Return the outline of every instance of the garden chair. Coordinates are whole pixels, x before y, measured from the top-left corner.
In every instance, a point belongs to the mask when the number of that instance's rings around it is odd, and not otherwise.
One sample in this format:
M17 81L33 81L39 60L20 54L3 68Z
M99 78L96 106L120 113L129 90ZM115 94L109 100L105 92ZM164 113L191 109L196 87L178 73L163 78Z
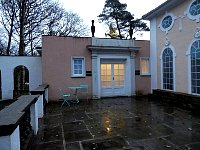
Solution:
M70 100L67 98L71 96L70 95L69 93L65 93L62 89L59 89L61 95L63 100L61 107L66 104L69 106L70 106Z

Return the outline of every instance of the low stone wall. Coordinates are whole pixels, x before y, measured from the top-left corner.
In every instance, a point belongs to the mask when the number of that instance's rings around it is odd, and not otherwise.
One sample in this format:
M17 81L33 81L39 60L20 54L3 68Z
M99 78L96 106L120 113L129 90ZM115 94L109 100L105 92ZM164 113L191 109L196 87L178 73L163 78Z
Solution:
M6 107L7 106L14 102L14 100L13 99L3 100L0 99L0 111Z
M37 116L35 108L39 95L33 95L35 96L29 95L24 95L19 97L17 101L14 102L7 107L0 111L0 149L8 150L12 150L16 149L16 150L29 148L28 147L29 143L32 141L33 133L36 129L35 127L37 123L37 127L38 125L37 120Z
M21 96L15 101L0 111L0 149L5 150L17 150L30 149L30 147L33 142L33 136L37 134L39 127L38 119L43 117L45 108L44 104L48 102L48 86L49 85L43 84L31 92L32 95L23 95Z
M175 92L171 91L162 90L156 89L158 90L153 90L153 94L150 94L149 96L149 100L154 100L169 103L167 104L171 104L177 107L179 107L185 109L192 110L196 112L200 109L200 96L193 95L184 93Z

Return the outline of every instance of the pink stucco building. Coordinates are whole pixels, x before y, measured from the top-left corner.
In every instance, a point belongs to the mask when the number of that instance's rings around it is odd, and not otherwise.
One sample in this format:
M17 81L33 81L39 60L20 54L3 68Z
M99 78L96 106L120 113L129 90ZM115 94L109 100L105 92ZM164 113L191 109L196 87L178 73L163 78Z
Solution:
M200 57L199 53L200 47L200 13L199 9L200 3L198 0L168 0L159 6L143 16L143 19L150 21L151 31L150 45L150 49L151 65L155 67L151 67L152 76L151 81L151 90L157 89L174 92L181 93L196 95L200 95L200 66L199 68L200 63L199 61Z
M89 87L89 98L97 98L119 96L132 96L136 94L148 94L150 91L150 72L149 45L149 41L122 40L118 39L110 39L83 37L67 37L47 36L43 36L42 43L42 67L43 83L49 83L49 99L53 101L58 100L60 96L59 90L60 88L64 90L69 93L73 94L73 91L67 87L74 86L78 86L81 84L87 84Z

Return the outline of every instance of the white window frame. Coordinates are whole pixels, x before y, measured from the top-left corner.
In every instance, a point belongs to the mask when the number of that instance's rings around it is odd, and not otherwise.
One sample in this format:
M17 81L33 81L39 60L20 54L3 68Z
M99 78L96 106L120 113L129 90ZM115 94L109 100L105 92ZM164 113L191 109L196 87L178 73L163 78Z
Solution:
M160 77L161 77L160 79L161 83L160 81L161 87L161 89L168 91L176 91L176 55L175 48L173 46L169 45L169 46L164 47L161 52L160 57L160 64L161 62L160 67ZM163 87L163 58L162 60L163 53L166 48L170 48L172 50L173 54L173 90L165 89Z
M150 57L140 57L140 75L143 76L148 75L146 76L151 75L150 70L151 70L150 67ZM142 62L141 64L142 60L148 60L148 66L149 72L147 73L142 73Z
M191 72L191 48L193 44L195 41L199 41L200 39L196 39L192 40L192 41L189 46L187 53L186 51L186 55L188 58L188 93L190 94L199 96L200 94L196 93L192 93L192 84L191 79L192 81Z
M85 77L85 71L86 73L85 68L85 57L79 56L72 56L71 59L71 77ZM74 60L77 59L82 59L83 60L82 65L82 74L74 74Z
M176 19L178 18L171 13L166 12L165 14L160 21L159 26L158 26L161 30L162 31L168 33L172 28ZM163 28L162 23L163 19L168 16L171 16L172 17L172 21L171 25L167 28Z

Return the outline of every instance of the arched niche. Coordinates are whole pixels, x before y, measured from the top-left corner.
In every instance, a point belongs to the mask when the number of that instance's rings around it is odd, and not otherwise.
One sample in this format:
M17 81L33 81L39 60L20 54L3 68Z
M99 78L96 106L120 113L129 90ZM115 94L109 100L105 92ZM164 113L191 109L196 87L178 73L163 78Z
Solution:
M25 66L21 65L14 68L14 75L13 73L14 80L14 84L13 97L14 99L22 95L26 95L29 94L29 71Z

